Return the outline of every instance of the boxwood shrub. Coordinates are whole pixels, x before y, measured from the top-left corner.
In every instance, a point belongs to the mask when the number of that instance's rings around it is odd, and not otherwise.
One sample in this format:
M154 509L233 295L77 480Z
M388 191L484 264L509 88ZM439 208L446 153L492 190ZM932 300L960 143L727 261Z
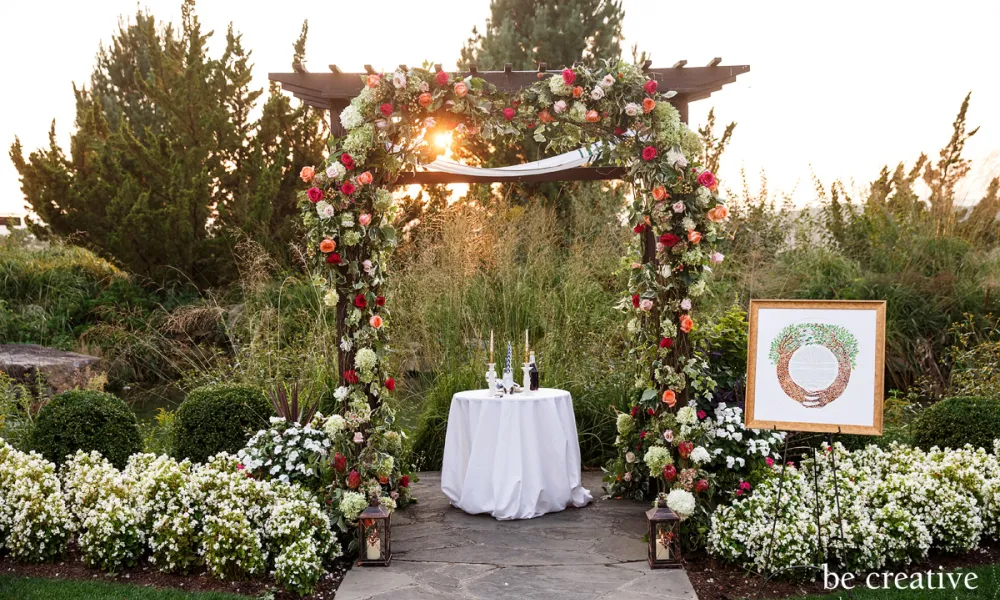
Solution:
M198 462L204 462L210 457L220 452L234 453L242 448L253 433L268 426L268 419L272 412L270 404L260 389L246 385L217 384L201 387L191 391L176 411L173 426L173 454L180 459L188 458Z
M122 400L113 395L96 391L72 390L55 396L40 410L32 436L31 447L56 464L61 464L69 454L73 454L78 450L99 452L118 468L123 468L131 455L142 451L142 439L135 414Z
M915 424L914 443L924 449L934 446L956 448L960 448L967 444L988 449L992 448L994 438L1000 438L1000 400L973 396L957 396L942 400L924 410L918 417Z

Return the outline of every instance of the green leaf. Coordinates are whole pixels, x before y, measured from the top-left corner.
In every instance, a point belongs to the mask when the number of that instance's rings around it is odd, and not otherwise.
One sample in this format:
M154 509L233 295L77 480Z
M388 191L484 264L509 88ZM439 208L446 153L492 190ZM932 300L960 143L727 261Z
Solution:
M644 402L651 400L656 397L657 393L656 389L650 388L646 388L643 392L641 397L641 401Z

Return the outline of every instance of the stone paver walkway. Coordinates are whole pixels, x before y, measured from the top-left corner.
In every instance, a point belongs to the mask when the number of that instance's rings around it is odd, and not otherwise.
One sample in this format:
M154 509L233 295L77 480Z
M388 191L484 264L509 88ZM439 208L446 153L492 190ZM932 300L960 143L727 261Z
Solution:
M420 482L413 485L419 503L393 514L392 538L393 558L390 568L353 568L348 572L336 596L338 600L388 599L399 600L447 599L648 600L652 598L694 600L698 598L684 570L650 570L646 561L646 547L642 540L645 530L644 504L634 502L598 499L583 509L572 508L525 521L498 521L486 515L469 515L451 506L440 489L440 473L420 473ZM584 473L584 485L598 498L601 492L600 473Z

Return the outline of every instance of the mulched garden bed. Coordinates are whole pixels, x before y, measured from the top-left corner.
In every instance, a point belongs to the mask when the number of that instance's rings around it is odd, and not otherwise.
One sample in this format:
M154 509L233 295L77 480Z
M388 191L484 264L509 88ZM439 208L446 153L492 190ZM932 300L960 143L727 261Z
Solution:
M747 571L715 560L702 551L687 557L685 567L700 600L735 600L774 599L817 594L829 594L833 590L824 590L820 572L812 571L817 574L817 581L771 581L761 590L763 578ZM929 569L937 570L939 566L947 571L962 567L971 567L1000 563L1000 543L985 540L978 549L963 555L942 554L933 552L923 563L907 568L888 569L894 572L925 572Z
M42 564L27 564L14 561L7 557L0 558L0 574L53 579L95 580L160 588L167 588L195 592L224 592L258 597L267 592L273 592L275 600L327 600L332 599L350 565L349 561L337 560L327 571L313 595L303 596L281 590L271 577L244 581L224 581L208 575L204 569L185 575L163 573L147 564L125 570L114 575L86 567L77 556L69 554L66 558L56 563Z

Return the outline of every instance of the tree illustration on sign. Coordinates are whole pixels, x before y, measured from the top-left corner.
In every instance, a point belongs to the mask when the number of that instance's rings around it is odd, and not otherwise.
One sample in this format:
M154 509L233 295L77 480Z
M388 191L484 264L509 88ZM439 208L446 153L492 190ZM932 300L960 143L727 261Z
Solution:
M843 326L820 323L789 324L772 340L768 357L770 362L776 365L776 374L782 390L792 399L809 408L820 408L834 401L842 395L848 385L858 352L857 338ZM797 382L790 371L793 356L803 348L819 346L827 349L837 361L836 377L827 387L819 389L810 389Z

